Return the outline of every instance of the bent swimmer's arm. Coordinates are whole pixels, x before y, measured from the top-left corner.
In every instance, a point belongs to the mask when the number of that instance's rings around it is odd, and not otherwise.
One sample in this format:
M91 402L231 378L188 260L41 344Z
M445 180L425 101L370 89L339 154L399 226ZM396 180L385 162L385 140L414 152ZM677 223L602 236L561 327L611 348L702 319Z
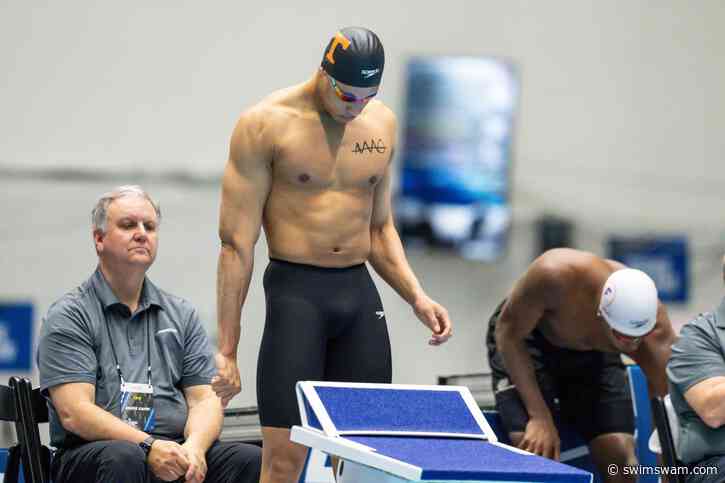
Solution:
M391 163L387 165L385 173L374 193L373 210L370 229L371 239L371 251L369 261L373 268L404 300L410 304L419 320L432 331L429 345L439 345L447 341L452 336L452 325L448 312L444 307L433 300L425 293L408 262L398 233L394 225L391 206ZM394 155L391 151L391 161Z
M531 418L539 418L552 419L551 414L544 400L536 379L533 362L525 344L525 339L536 327L546 308L545 298L542 293L542 286L546 284L539 279L543 276L533 266L515 285L499 316L495 331L496 347L501 354L507 371L513 383L516 387Z
M370 230L371 234L371 251L369 261L375 270L405 301L412 305L419 298L425 295L407 260L399 235L394 224L390 202L391 166L386 167L385 173L375 191Z
M420 285L408 262L399 236L394 224L391 205L391 180L392 164L396 144L397 122L392 112L387 118L387 128L393 138L391 145L390 158L384 174L374 191L372 216L370 225L371 245L371 251L369 261L377 273L407 302L411 305L425 294Z
M671 355L671 349L676 337L665 306L660 302L658 306L657 321L654 329L648 334L644 338L636 351L628 355L634 359L646 375L650 397L663 396L668 393L668 388L666 372L666 367Z
M218 262L217 285L217 303L219 350L216 363L219 374L212 382L212 386L226 407L231 398L240 391L239 372L236 364L237 350L240 334L240 322L242 306L246 298L252 274L254 257L254 247L260 235L264 207L271 188L271 163L273 150L260 113L252 111L244 114L240 119L233 134L230 146L230 155L223 174L219 226L221 246Z
M554 268L544 266L536 261L515 285L496 323L495 336L497 349L501 353L507 372L527 411L529 419L524 436L519 444L521 448L543 456L558 459L559 455L559 441L552 414L546 404L536 378L533 361L525 344L525 339L536 327L548 307L548 300L559 300L559 280Z

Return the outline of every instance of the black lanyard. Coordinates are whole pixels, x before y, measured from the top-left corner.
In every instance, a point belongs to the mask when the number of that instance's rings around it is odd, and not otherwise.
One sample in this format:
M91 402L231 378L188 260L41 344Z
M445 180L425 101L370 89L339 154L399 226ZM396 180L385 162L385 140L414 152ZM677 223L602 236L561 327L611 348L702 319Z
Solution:
M147 351L147 371L148 383L150 386L152 382L151 375L151 362L150 339L149 317L148 314L149 307L145 311L146 327ZM107 332L115 362L118 375L122 386L125 383L113 341L106 314L104 309L104 316Z

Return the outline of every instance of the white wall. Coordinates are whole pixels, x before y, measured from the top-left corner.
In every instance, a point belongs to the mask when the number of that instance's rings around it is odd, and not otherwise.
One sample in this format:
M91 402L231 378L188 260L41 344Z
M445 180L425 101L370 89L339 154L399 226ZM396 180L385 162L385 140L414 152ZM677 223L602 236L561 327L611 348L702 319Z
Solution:
M394 346L394 375L398 382L431 383L437 375L484 369L483 324L492 308L529 262L533 249L532 219L544 210L572 218L579 226L578 246L603 253L603 238L610 232L688 232L695 245L695 294L690 306L672 309L678 321L715 304L722 293L719 262L722 251L721 188L725 182L725 139L720 132L725 120L724 2L719 1L536 1L358 2L240 2L80 2L26 2L7 0L0 4L0 65L4 66L0 95L0 297L31 297L42 314L53 300L86 278L96 262L88 233L88 213L97 195L114 185L139 181L160 200L165 211L160 256L150 275L164 288L195 301L213 330L216 256L217 178L226 157L228 136L240 111L274 89L304 80L316 68L328 37L341 25L363 24L379 32L389 57L380 96L401 114L405 58L414 53L492 55L511 59L518 67L522 84L514 169L516 222L509 256L498 265L478 265L439 255L411 253L411 262L430 293L449 307L457 325L455 339L437 350L426 346L426 335L407 308L380 282ZM245 312L240 354L245 388L234 404L255 405L254 370L264 311L260 278L265 256L263 240L258 247L258 264ZM59 170L66 180L44 176ZM183 174L191 177L188 183L176 181Z
M509 58L519 66L523 85L519 130L517 183L525 188L545 192L542 184L568 184L569 190L545 197L554 205L569 197L580 198L607 185L657 188L657 200L671 190L690 192L694 184L715 190L725 176L719 168L725 141L718 131L725 114L725 65L723 58L725 5L721 0L601 1L597 0L396 2L374 0L352 5L335 2L169 2L97 2L73 0L66 2L24 2L7 0L0 7L0 60L6 72L0 93L2 142L0 162L15 167L72 165L97 168L169 170L188 169L218 173L225 155L228 136L238 113L271 90L304 80L319 63L326 40L339 25L364 24L379 32L389 55L381 97L400 112L405 59L408 54L427 53L484 54Z

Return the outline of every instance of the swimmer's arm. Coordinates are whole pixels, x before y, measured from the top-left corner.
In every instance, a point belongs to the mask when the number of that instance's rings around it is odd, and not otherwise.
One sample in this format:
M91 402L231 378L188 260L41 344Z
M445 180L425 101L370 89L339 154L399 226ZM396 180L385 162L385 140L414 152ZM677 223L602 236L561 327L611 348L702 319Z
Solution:
M375 270L406 302L413 305L418 298L424 295L421 287L407 260L399 235L393 221L391 205L391 165L389 164L374 193L373 210L370 229L371 239L371 251L369 261Z
M253 269L254 246L259 238L264 208L271 186L271 164L273 148L261 114L253 111L244 114L239 121L231 138L229 159L223 174L219 226L221 245L218 263L217 286L217 303L219 350L223 356L236 359L240 330L241 309L247 294Z
M522 400L531 419L539 419L553 424L553 417L545 402L536 378L533 362L525 344L525 339L537 326L552 300L560 300L561 293L558 276L554 268L545 266L540 262L534 264L515 285L496 323L496 345L503 358L506 369Z
M408 303L413 307L415 302L425 296L420 284L408 262L398 233L394 223L391 205L392 165L395 151L397 131L397 121L394 115L386 109L384 116L388 131L392 138L390 156L384 175L375 189L373 201L373 209L370 228L371 244L370 263L376 272Z
M665 370L671 354L671 349L676 337L665 306L660 302L658 306L656 327L645 337L636 351L628 355L636 361L646 375L650 397L667 395L668 391L667 378Z

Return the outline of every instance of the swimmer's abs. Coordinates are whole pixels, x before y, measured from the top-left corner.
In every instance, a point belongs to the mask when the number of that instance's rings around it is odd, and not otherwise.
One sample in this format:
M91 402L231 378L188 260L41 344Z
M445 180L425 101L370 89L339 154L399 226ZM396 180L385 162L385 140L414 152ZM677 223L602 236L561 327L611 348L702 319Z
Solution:
M370 216L369 211L350 208L344 211L339 205L331 209L292 213L291 210L267 210L264 219L264 228L270 253L275 258L292 262L323 267L344 267L357 265L366 261L370 255L371 245Z
M364 263L370 257L370 245L369 234L365 240L357 240L353 243L336 241L331 239L323 241L319 240L312 240L306 236L282 240L268 239L269 252L270 258L301 264L332 268L344 268Z

